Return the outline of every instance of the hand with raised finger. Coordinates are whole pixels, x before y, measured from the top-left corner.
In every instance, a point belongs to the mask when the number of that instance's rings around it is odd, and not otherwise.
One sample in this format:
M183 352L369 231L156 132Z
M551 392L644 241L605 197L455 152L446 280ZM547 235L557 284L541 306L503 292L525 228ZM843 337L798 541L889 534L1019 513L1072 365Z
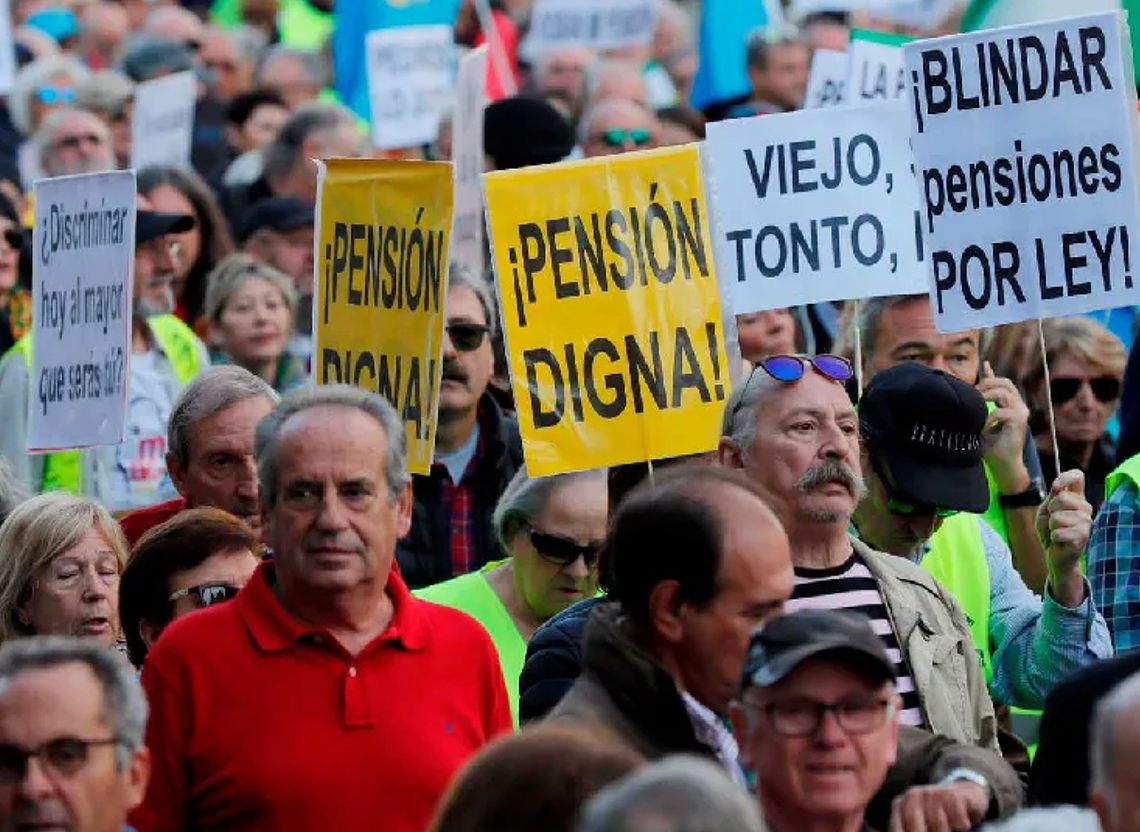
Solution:
M941 785L919 786L910 789L895 799L892 810L889 832L968 832L986 816L991 801L987 791L976 783L964 780Z

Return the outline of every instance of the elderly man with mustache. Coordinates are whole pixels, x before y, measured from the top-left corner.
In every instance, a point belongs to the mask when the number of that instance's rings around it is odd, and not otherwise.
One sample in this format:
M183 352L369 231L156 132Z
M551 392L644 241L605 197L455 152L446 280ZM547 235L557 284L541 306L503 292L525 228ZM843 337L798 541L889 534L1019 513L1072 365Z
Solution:
M443 360L434 461L429 476L413 475L414 508L410 533L400 541L397 553L400 572L410 588L419 589L480 569L487 563L507 558L495 532L492 516L497 502L523 461L518 425L512 416L507 415L487 390L494 368L493 341L497 319L488 283L461 263L451 263L446 304L447 321L442 350Z
M861 472L859 418L843 386L853 373L849 361L835 356L782 356L763 359L727 402L719 451L721 464L743 469L763 492L788 532L795 571L795 590L787 609L855 609L870 617L894 664L901 704L900 723L924 728L964 743L997 749L995 715L980 662L974 649L967 620L957 602L928 572L906 559L876 551L847 533L851 517L866 491ZM969 814L982 809L980 798Z

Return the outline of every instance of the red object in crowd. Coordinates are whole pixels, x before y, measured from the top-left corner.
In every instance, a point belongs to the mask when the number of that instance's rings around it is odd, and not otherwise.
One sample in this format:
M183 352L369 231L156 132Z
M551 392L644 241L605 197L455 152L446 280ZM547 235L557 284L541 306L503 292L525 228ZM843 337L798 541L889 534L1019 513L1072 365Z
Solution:
M134 510L120 519L119 523L129 543L132 548L147 531L171 519L186 508L186 502L184 498L178 497L171 500L155 505Z
M283 608L273 592L273 564L263 563L236 600L183 617L170 625L147 658L141 680L151 706L146 739L152 755L152 776L144 803L129 818L138 832L180 832L187 828L251 832L374 829L390 832L422 832L457 769L495 736L513 729L509 704L496 650L484 629L466 614L414 598L394 569L386 586L395 608L389 628L355 657L323 630L298 621Z
M492 18L506 57L512 83L510 89L506 86L500 73L498 63L489 46L486 62L486 94L489 103L508 96L512 90L517 93L520 83L520 75L518 65L518 56L519 34L518 28L506 12L499 10L491 10ZM474 42L475 47L482 45L488 41L483 32L479 31Z

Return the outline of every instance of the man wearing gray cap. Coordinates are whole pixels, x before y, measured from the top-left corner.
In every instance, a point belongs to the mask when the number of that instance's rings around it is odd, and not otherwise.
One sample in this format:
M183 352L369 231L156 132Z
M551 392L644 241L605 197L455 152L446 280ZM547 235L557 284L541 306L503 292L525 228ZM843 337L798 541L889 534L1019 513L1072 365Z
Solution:
M799 832L817 829L857 832L868 829L867 817L879 828L885 828L884 806L871 807L874 796L889 796L888 769L916 750L915 740L928 736L922 730L899 724L901 700L896 690L894 665L865 615L825 610L805 610L773 618L753 634L738 700L731 707L730 715L741 744L741 761L756 774L758 803L772 832ZM925 764L926 781L937 785L914 788L893 800L890 830L945 829L966 832L1002 804L984 775L947 755ZM935 819L944 819L944 825L929 826Z

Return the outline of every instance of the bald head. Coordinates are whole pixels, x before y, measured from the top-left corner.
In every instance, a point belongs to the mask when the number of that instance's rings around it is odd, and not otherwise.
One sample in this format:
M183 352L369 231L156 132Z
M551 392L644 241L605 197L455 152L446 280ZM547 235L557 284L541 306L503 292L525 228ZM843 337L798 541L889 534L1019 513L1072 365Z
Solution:
M182 44L189 45L194 48L201 44L204 28L200 19L192 12L180 6L162 6L151 11L144 22L143 31Z
M118 51L119 47L130 31L130 21L127 12L120 4L108 2L93 2L83 8L80 19L80 28L86 49L97 51L109 63L113 63Z

